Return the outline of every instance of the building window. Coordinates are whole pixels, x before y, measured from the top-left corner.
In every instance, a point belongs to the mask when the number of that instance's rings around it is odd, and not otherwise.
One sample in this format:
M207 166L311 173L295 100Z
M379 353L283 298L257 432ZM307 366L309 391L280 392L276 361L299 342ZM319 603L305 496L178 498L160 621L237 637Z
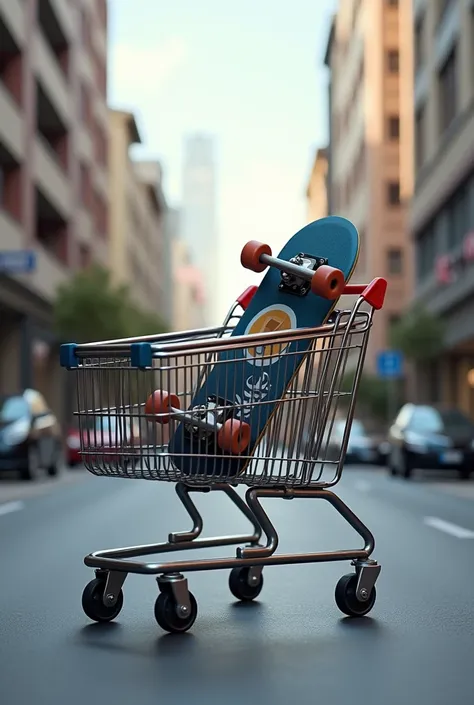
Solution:
M400 205L400 182L389 182L387 185L387 200L389 205Z
M457 113L458 94L457 87L457 64L456 49L454 49L448 58L439 74L440 125L440 132L442 133L449 128Z
M401 248L390 248L387 253L387 263L388 273L392 275L397 275L402 273L403 265L403 253Z
M389 50L387 54L387 59L388 71L391 73L398 73L399 69L399 54L398 50Z
M416 247L416 256L417 274L420 280L423 280L430 276L434 270L436 257L436 244L434 223L430 223L428 227L421 234Z
M389 116L387 124L388 132L388 136L390 140L398 140L400 135L400 120L398 116Z
M425 157L425 109L424 106L418 110L415 117L415 167L417 172L422 168Z

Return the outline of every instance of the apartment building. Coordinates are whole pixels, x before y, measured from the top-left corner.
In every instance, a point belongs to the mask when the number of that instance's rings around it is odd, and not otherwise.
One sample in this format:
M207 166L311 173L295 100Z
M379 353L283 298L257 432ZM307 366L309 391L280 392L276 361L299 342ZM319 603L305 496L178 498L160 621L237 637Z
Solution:
M413 31L415 39L415 101L414 108L415 138L415 187L410 223L416 257L416 299L446 323L446 352L443 358L418 372L423 381L422 395L428 401L440 400L459 406L474 417L474 0L414 0Z
M410 300L412 289L412 259L408 226L408 202L411 196L413 137L412 121L403 117L412 113L413 87L412 52L410 7L400 0L341 0L330 30L325 59L330 72L329 107L330 144L328 150L328 208L330 213L349 218L358 228L362 240L358 265L353 279L354 283L368 281L377 275L387 277L389 284L385 307L378 315L372 332L366 362L367 372L374 372L377 351L389 347L390 329Z
M52 323L52 305L57 287L74 271L94 259L105 260L107 256L107 214L108 210L107 149L108 116L106 107L107 61L107 0L30 0L26 2L0 0L0 246L2 270L0 274L0 393L14 392L22 387L35 386L41 390L57 413L61 414L61 378ZM15 251L17 271L3 266Z
M306 191L307 213L307 222L309 223L324 217L328 214L327 182L328 172L328 162L327 149L322 148L316 150Z
M161 168L156 164L134 162L130 156L131 145L142 143L134 115L127 111L109 109L109 154L110 176L109 250L110 254L109 264L114 281L129 285L132 296L137 305L154 313L165 320L167 314L166 310L168 275L171 265L167 260L164 239L166 204L161 187Z

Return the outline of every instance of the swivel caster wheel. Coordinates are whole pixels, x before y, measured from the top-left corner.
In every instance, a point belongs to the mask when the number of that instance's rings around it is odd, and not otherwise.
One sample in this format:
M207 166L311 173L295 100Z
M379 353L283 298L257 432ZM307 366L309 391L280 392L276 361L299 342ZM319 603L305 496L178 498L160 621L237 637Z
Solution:
M356 594L358 579L357 574L352 573L341 577L337 584L335 591L335 601L340 611L350 617L362 617L368 614L374 606L376 599L376 590L375 585L372 589L366 600L359 599Z
M233 568L229 576L229 587L231 592L236 599L246 602L256 599L260 593L263 587L263 574L260 572L257 579L254 583L250 584L248 580L251 568L243 567Z
M123 606L123 593L121 589L117 599L114 605L108 606L104 605L103 600L106 584L106 580L96 578L87 584L82 595L82 608L87 617L94 621L101 623L109 622L115 619L121 611Z
M198 611L197 603L192 593L188 592L189 597L190 609L188 613L184 614L180 611L176 600L171 592L161 592L156 600L154 610L155 618L158 624L162 629L171 633L183 633L189 630L193 625L196 619Z

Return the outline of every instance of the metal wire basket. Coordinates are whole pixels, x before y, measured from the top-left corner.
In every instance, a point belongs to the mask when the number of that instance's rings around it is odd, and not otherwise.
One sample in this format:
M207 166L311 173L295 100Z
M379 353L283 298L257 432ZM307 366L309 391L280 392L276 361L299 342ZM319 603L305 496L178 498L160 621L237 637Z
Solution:
M200 485L228 482L247 485L301 487L334 485L341 475L357 390L372 322L373 309L362 311L364 299L360 296L352 310L335 312L327 325L316 328L228 338L238 314L235 305L221 327L153 337L83 345L75 348L77 404L82 456L86 468L94 475L175 482L185 480L187 484ZM265 399L266 373L246 379L239 389L231 389L232 403L214 399L206 391L210 370L217 371L225 388L229 369L243 363L237 359L251 345L264 371L266 360L277 355L291 371L291 381L277 403ZM226 457L218 446L218 429L227 418L257 418L262 426L261 415L268 418L263 435L251 454L246 455L244 450ZM164 390L180 402L174 414L160 412L146 405L156 389ZM182 422L189 433L200 440L191 450L183 445L170 452L168 442ZM134 345L147 342L151 353L151 363L145 370L137 367L133 359ZM199 388L209 400L208 404L189 410L193 396ZM331 433L336 419L344 419L345 431L334 439ZM349 358L353 369L349 384L345 374ZM179 469L179 459L187 456L187 471ZM298 344L309 346L301 362ZM244 469L236 475L235 468L236 454Z

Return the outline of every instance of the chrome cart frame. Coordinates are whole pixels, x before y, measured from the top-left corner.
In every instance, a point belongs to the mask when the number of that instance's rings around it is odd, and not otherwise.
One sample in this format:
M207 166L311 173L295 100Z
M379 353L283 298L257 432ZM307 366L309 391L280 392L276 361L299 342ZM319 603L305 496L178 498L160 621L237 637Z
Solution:
M355 571L343 577L336 586L336 602L341 611L350 616L364 616L375 604L375 586L381 566L371 558L375 544L373 534L352 511L331 489L341 477L374 311L382 307L386 289L386 280L376 279L367 286L346 286L344 293L358 297L352 309L334 312L326 325L315 328L280 331L249 336L229 337L239 308L245 310L256 288L251 286L235 303L221 327L130 339L61 346L61 365L75 372L77 383L77 414L82 431L81 445L85 466L93 475L175 482L176 494L193 522L191 530L168 534L168 542L96 551L85 557L85 565L95 569L96 577L83 591L83 609L93 621L110 621L118 615L123 605L122 588L128 573L156 575L160 592L155 605L155 617L162 628L173 633L189 630L197 617L197 605L184 574L193 571L231 569L229 581L230 592L239 600L254 600L263 589L263 566L350 560ZM205 385L210 367L222 363L222 352L251 349L288 351L296 342L311 340L311 346L288 389L268 423L265 437L253 452L243 472L238 476L194 473L184 476L172 459L163 435L168 425L170 436L181 421L192 425L190 433L219 429L227 407L219 403L204 417L188 406L193 392ZM260 502L268 498L313 498L327 501L363 539L363 547L348 550L295 554L278 554L278 532ZM203 519L191 495L219 491L227 496L250 522L251 530L245 535L202 538ZM182 372L187 382L182 406L186 411L170 406L166 413L158 410L159 424L145 410L141 388L151 392L157 376L162 387L179 386ZM172 552L238 545L235 557L165 562L146 562L133 559ZM345 399L343 432L332 461L328 450L338 406ZM104 447L103 434L86 424L105 418L115 430L115 442ZM350 387L344 392L341 382L349 359L354 364ZM138 423L134 448L124 424ZM144 436L143 422L161 437L152 441ZM210 443L206 457L219 457L216 446ZM252 397L245 405L254 408L266 402ZM239 484L248 486L243 498L236 489Z

